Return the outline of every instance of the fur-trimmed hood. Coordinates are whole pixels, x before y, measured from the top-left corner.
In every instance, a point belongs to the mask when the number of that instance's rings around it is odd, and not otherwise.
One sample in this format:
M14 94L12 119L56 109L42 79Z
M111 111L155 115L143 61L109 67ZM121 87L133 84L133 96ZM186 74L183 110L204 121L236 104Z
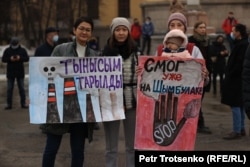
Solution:
M185 36L184 32L178 29L176 29L169 31L165 36L163 42L164 47L166 47L166 40L167 42L168 38L173 37L179 37L183 38L183 42L181 46L182 47L186 47L187 43L188 45L188 40L186 34Z

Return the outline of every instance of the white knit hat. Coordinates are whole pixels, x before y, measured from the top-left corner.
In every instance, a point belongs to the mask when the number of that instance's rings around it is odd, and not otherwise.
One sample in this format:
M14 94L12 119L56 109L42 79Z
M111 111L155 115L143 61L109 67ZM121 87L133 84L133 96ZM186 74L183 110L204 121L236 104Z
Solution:
M165 48L166 46L166 42L167 42L169 38L178 37L182 38L183 39L183 43L179 46L183 47L187 47L186 46L188 42L187 36L184 34L184 32L178 29L174 29L170 31L166 34L166 35L163 41L163 44Z
M116 27L121 25L126 27L129 31L130 32L131 27L130 23L126 18L122 17L117 17L113 19L111 25L110 24L111 33L113 33Z

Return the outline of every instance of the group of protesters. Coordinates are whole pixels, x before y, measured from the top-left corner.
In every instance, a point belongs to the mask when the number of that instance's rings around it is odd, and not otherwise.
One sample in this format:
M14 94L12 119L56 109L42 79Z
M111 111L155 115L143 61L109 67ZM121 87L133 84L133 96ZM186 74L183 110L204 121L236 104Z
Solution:
M224 39L224 35L218 35L215 41L211 42L206 31L206 22L202 21L195 23L192 36L187 37L187 18L183 13L175 12L168 17L166 27L167 32L162 43L155 50L155 56L167 56L171 53L180 53L177 57L200 59L205 59L205 67L201 71L201 75L204 80L204 87L201 100L204 98L205 92L210 91L210 85L212 82L214 94L217 93L216 84L217 73L220 77L220 81L221 103L231 106L233 118L233 131L223 138L227 140L237 139L246 135L244 122L245 112L250 120L250 87L249 89L250 78L249 74L250 68L250 48L248 48L248 40L247 29L245 25L232 20L232 11L230 15L223 25L228 30L224 30L227 38ZM149 50L144 54L145 43L143 41L143 50L140 49L138 39L136 42L131 33L131 24L128 19L121 17L113 18L110 25L110 35L103 49L99 49L97 45L97 41L91 42L92 34L94 30L94 23L92 19L87 17L80 17L74 22L73 29L69 42L57 45L59 29L52 27L47 28L45 32L46 36L45 43L36 49L35 56L69 57L112 56L121 56L123 61L123 78L130 78L123 81L123 86L128 88L123 90L124 96L125 119L121 121L123 122L125 138L126 164L127 167L133 167L135 162L134 145L136 121L136 100L137 79L136 75L140 74L141 69L137 67L138 63L134 58L143 55L152 56ZM98 125L91 123L61 123L63 124L50 125L50 130L42 129L47 136L46 144L43 156L42 166L46 167L50 167L54 166L57 153L64 133L70 133L70 142L72 157L71 166L78 167L82 167L84 163L84 156L85 138L88 138L90 143L93 139L93 131ZM120 124L121 120L115 120L113 121L103 122L106 146L105 155L107 167L116 167L118 159L118 145ZM205 124L202 107L200 107L197 129L197 133L212 134L211 130ZM14 60L19 61L29 61L21 56L16 60L16 57L9 58L4 55L2 61L13 64ZM224 44L225 39L230 40L230 48L226 48ZM147 16L147 21L145 27L151 25L151 18ZM23 98L21 102L22 107L26 108L25 100L22 93ZM151 31L150 35L153 35L153 27L147 29ZM11 104L9 103L6 109L11 109ZM132 105L126 105L132 100ZM8 97L10 101L11 97ZM218 68L223 67L223 69Z

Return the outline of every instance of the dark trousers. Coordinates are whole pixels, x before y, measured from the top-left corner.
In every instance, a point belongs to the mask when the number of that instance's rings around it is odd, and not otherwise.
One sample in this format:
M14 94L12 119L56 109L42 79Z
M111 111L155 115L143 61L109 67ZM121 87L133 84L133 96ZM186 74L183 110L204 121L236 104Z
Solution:
M146 46L147 46L147 50L146 55L150 55L151 45L151 37L149 36L145 36L144 38L143 36L142 50L142 51L145 55L145 52L144 51Z
M217 79L216 81L217 75L219 75L220 85L220 91L221 91L223 79L224 79L223 76L224 78L224 73L222 72L218 73L217 71L213 71L213 93L216 94L217 92Z
M71 161L71 167L83 167L84 159L84 153L85 139L85 135L84 135L87 129L86 124L80 123L82 124L74 123L70 125L70 142L72 158ZM43 154L42 167L54 167L56 156L60 146L62 138L63 135L61 135L47 134L47 137L46 146Z
M205 127L205 123L202 111L202 104L199 112L198 124L198 128L202 128ZM202 96L202 100L201 100L202 102L205 94L205 91L203 90Z
M118 156L118 148L120 123L121 121L120 120L116 120L116 121L103 122L105 134L106 150L105 156L106 162L106 167L115 167L117 166ZM126 167L134 167L135 158L134 155L134 143L135 131L136 113L135 109L130 109L125 111L125 115L126 119L123 120L124 136L125 140L126 154Z
M18 90L19 88L20 102L21 106L26 106L26 99L24 85L24 78L8 78L7 81L7 103L8 107L12 107L12 99L14 86L15 80L17 80Z
M139 48L141 44L140 43L140 38L138 39L134 39L134 40L136 43Z

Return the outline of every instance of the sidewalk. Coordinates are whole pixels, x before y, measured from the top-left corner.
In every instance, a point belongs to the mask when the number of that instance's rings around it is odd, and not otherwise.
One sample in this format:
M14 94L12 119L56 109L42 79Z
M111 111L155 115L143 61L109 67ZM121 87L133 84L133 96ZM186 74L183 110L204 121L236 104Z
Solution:
M46 136L39 131L39 125L29 124L29 114L27 109L21 109L19 103L19 98L17 86L15 86L14 99L14 106L12 110L4 110L6 94L6 81L0 81L1 90L0 95L0 135L1 133L0 142L0 167L37 167L41 166L42 156L46 140ZM203 103L203 109L206 125L214 132L210 135L204 134L197 134L195 150L250 150L249 124L249 120L246 119L247 136L237 140L227 141L222 139L223 136L231 131L232 127L231 112L228 106L221 105L219 95L215 98L212 94L208 93L205 96ZM103 167L105 161L104 156L105 152L104 133L102 125L100 122L100 130L94 131L94 140L90 145L86 139L85 162L85 167ZM70 165L71 157L69 143L69 136L67 133L63 139L56 160L56 167L69 167ZM121 126L119 149L119 167L124 167L125 162L124 147L124 138ZM25 82L26 90L28 87L28 79L26 78Z

